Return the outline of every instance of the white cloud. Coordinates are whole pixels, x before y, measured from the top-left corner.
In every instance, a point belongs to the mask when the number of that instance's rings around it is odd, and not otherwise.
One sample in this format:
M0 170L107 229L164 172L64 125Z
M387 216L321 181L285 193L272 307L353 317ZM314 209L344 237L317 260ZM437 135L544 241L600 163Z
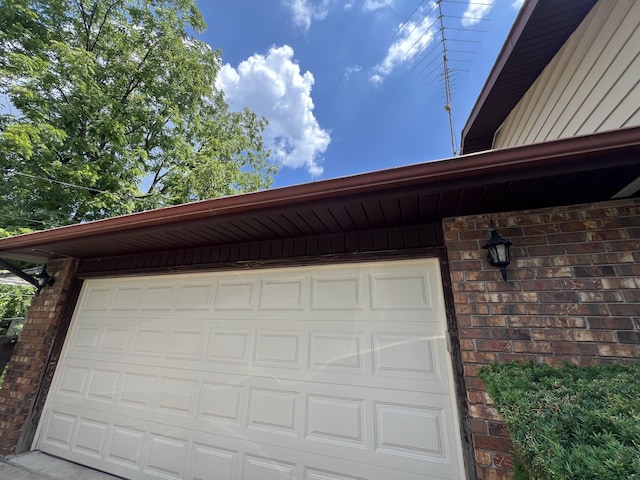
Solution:
M463 19L461 20L461 24L466 27L474 25L478 23L488 14L494 4L490 3L475 4L471 2L467 5L466 10L463 15Z
M419 23L409 22L400 25L398 29L397 40L390 46L384 59L373 68L373 74L368 79L377 86L383 82L385 77L389 75L394 69L417 58L417 54L422 51L432 42L437 31L434 25L435 18L426 15Z
M328 131L321 128L313 114L314 105L311 96L311 91L314 80L312 73L308 72L301 74L299 66L294 60L294 51L290 46L272 47L266 55L256 54L241 62L236 69L226 63L222 68L216 82L216 87L224 91L227 100L233 109L248 107L258 115L267 117L269 124L263 135L266 144L272 151L272 156L284 165L293 168L305 167L312 176L320 176L324 170L321 165L322 155L327 149L331 139Z
M511 4L512 8L516 9L520 9L524 3L524 0L516 0Z
M323 20L327 16L329 9L329 0L284 0L284 4L291 10L294 24L307 30L308 30L313 20Z
M392 6L395 0L366 0L363 6L363 10L367 11L371 11L380 9L385 7Z
M345 81L347 81L355 74L359 73L362 69L362 67L358 65L354 65L354 66L347 67L345 70L344 76L343 77Z

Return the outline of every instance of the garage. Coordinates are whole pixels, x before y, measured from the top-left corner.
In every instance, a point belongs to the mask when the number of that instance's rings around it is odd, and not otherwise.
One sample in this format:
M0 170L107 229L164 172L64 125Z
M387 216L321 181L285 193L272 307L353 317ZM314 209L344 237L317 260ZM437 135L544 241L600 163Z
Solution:
M459 429L449 353L440 272L437 258L284 268L93 279L85 280L35 438L35 449L130 479L316 479L464 479Z

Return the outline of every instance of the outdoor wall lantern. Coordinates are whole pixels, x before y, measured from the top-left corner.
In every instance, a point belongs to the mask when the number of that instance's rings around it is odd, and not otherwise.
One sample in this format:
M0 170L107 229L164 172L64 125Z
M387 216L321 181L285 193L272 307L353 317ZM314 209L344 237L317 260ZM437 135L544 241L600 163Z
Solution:
M30 274L23 271L16 266L1 258L0 259L0 267L7 270L37 288L36 295L46 286L51 286L54 282L54 278L49 275L46 270L46 264L43 268L41 272L33 276Z
M41 272L34 276L35 281L35 285L37 289L38 294L43 287L53 285L54 281L54 278L50 276L46 270L46 266L44 266Z
M487 259L490 265L500 268L503 280L507 280L506 266L510 264L510 252L509 248L512 242L501 237L497 231L494 223L492 219L491 224L491 231L490 238L486 244L482 248L486 249L488 253L487 255Z

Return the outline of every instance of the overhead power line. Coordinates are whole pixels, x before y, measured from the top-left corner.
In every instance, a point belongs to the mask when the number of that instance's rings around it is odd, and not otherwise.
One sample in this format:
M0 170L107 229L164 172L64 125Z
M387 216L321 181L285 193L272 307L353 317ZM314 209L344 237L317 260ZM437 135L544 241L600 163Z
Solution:
M45 177L20 172L14 169L7 168L3 168L4 174L12 174L29 178L43 180L52 183L73 188L83 189L88 191L92 191L98 193L117 195L110 192L90 187L83 186L57 180Z

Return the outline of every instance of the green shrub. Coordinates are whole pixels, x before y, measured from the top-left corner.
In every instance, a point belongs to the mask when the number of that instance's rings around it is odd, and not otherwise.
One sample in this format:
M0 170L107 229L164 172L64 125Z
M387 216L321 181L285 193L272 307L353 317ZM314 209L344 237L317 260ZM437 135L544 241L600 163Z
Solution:
M482 369L480 375L498 410L504 417L514 444L515 472L514 480L621 480L640 479L640 362L629 364L604 364L588 367L583 367L567 364L557 367L527 363L508 362Z

